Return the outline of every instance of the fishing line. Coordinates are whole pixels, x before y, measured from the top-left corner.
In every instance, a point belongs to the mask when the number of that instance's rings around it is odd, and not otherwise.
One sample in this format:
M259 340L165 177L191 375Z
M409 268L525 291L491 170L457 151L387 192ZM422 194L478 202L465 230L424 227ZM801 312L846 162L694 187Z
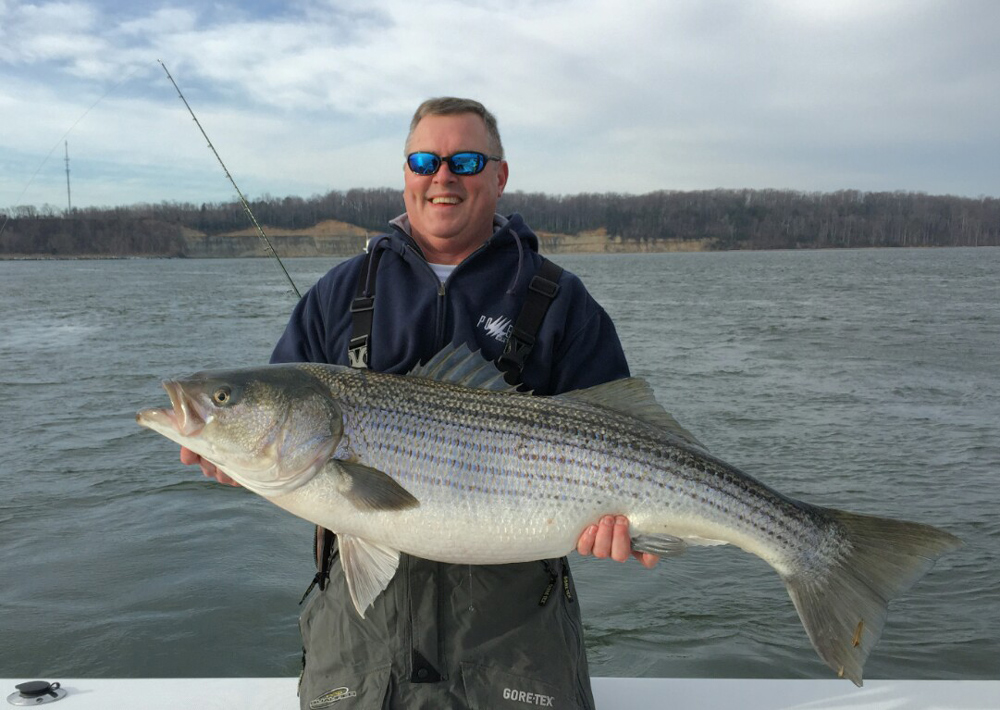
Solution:
M130 79L140 69L145 65L139 64L124 78L110 88L87 108L53 146L38 167L29 180L24 189L15 202L15 206L19 204L35 179L47 162L60 143L64 142L68 136L83 119L89 114L92 109L112 92ZM0 235L1 237L10 219L9 211L5 216L3 223L0 227Z
M177 91L179 96L188 110L211 150L224 170L226 176L238 194L243 207L270 253L275 259L291 286L296 296L301 300L301 295L280 258L275 251L269 240L253 214L249 204L225 165L180 89L165 65L161 60L157 60L164 70L167 76Z

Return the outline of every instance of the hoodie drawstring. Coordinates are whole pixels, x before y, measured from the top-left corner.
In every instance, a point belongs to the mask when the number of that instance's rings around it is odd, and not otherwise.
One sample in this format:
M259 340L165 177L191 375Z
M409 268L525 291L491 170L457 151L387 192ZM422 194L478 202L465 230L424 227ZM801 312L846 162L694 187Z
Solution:
M518 250L518 262L514 277L509 287L506 292L506 295L511 296L515 295L515 289L521 272L523 261L523 247L520 236L516 230L511 230L516 245Z

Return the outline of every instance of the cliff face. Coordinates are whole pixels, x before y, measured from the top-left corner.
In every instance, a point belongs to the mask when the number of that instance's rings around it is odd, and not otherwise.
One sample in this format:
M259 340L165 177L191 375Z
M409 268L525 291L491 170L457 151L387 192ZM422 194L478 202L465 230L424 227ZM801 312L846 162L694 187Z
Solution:
M278 255L283 257L349 256L362 252L369 234L366 230L347 224L330 220L307 229L298 230L262 228ZM186 246L184 255L191 258L229 258L270 256L268 249L254 227L238 231L217 235L208 235L191 229L182 229Z
M322 237L307 235L268 234L268 239L280 257L348 256L363 252L366 237ZM185 237L186 247L183 255L190 258L230 258L270 256L269 250L259 236L191 235Z
M362 252L368 237L375 234L354 226L336 222L324 222L312 228L297 230L281 230L264 226L264 230L279 257L351 256ZM619 236L608 235L606 230L602 229L573 235L539 232L540 251L547 254L582 253L618 253L692 251L705 251L710 249L711 239L685 240L668 239L624 240ZM207 235L193 230L183 229L183 235L186 243L185 256L192 258L230 258L271 256L255 229L250 229L219 235Z
M547 254L574 253L617 253L697 251L706 251L710 249L711 239L695 239L689 240L667 239L623 240L620 236L608 235L606 228L572 235L538 232L540 243L540 251Z

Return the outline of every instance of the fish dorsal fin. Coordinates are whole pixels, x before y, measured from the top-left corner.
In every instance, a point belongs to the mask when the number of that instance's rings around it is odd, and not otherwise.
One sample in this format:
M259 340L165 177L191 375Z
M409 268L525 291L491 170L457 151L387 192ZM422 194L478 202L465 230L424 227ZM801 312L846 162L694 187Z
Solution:
M352 535L337 534L338 544L342 566L351 598L358 613L363 619L367 609L385 589L395 574L399 559L399 551L369 541Z
M707 452L707 448L702 444L656 401L652 388L643 378L630 377L559 395L556 397L589 403L632 416L648 424L666 430L686 443Z
M477 351L473 352L465 343L448 345L425 363L414 368L409 375L485 390L514 392L518 389L509 385L504 379L504 375L493 362L487 360Z

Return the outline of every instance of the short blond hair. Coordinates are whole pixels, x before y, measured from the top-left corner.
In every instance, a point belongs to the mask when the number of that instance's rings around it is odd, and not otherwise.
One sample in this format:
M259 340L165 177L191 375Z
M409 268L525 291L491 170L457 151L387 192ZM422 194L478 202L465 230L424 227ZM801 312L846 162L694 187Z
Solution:
M415 128L422 119L430 115L453 115L467 113L477 114L485 124L490 142L490 150L498 157L503 158L504 154L496 118L484 105L475 100L455 97L436 97L424 101L417 109L411 121L405 145L407 151Z

